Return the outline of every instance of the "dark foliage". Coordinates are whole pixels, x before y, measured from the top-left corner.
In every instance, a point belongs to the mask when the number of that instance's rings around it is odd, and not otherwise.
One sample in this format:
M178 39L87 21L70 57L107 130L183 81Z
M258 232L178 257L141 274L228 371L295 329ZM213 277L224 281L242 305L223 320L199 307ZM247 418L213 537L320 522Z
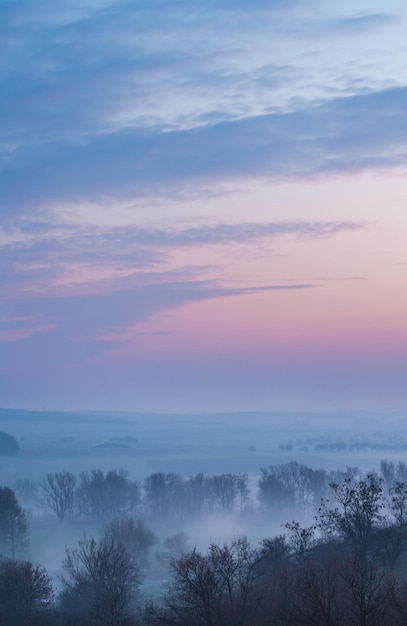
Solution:
M2 554L13 558L27 547L28 541L28 524L25 513L18 503L14 491L7 487L0 487L0 550Z
M40 566L34 566L30 561L22 561L6 560L0 563L0 623L9 626L51 626L55 623L54 598L51 580L45 569Z

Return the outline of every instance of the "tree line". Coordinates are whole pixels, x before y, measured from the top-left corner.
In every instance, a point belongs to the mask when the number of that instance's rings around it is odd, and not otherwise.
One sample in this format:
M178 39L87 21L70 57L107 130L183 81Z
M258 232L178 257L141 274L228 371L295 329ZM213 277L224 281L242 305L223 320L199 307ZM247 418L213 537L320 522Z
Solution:
M334 475L319 501L317 509L306 487L301 467L288 464L268 468L259 479L259 498L261 481L291 485L291 500L284 490L274 501L274 506L283 501L288 512L294 501L296 507L312 506L314 511L311 524L304 526L297 521L286 522L280 535L265 539L256 547L245 537L238 537L223 545L211 544L206 552L188 548L183 533L168 538L164 544L169 570L168 584L159 599L149 600L141 593L144 574L150 550L159 541L154 532L127 507L134 499L134 484L124 472L115 470L97 475L99 482L126 484L128 500L125 509L115 509L114 498L106 486L106 496L111 516L96 536L85 534L75 548L67 548L57 592L51 578L44 567L17 558L24 549L28 531L27 517L13 490L7 487L0 487L0 623L10 626L45 626L50 625L75 626L252 626L308 624L314 626L381 625L397 626L407 622L407 494L406 465L382 461L380 474L373 472L363 475L354 468ZM74 491L96 476L90 471L74 483ZM322 482L311 472L315 490ZM75 497L70 502L67 511L75 510ZM268 499L266 512L273 513ZM61 481L65 487L71 482ZM152 482L146 479L144 487Z
M238 512L278 510L282 520L288 517L315 513L321 500L328 493L330 484L358 474L358 468L349 467L344 471L327 471L323 469L313 469L297 461L261 468L259 479L255 485L250 485L248 473L226 473L209 476L199 473L186 479L175 473L155 472L146 477L143 482L130 479L128 472L122 469L111 469L107 471L96 469L76 475L69 471L49 472L40 482L22 478L15 483L14 492L31 510L40 507L50 510L61 522L76 520L88 520L103 523L118 515L142 516L151 519L164 519L168 522L180 522L216 513L228 514ZM403 463L394 464L382 460L382 473L386 481L407 480L407 466Z

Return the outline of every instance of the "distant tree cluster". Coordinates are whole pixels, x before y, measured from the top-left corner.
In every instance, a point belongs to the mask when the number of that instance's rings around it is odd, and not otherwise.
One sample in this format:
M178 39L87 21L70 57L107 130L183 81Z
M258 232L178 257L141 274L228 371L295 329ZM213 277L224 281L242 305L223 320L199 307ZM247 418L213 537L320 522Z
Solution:
M327 471L323 469L314 469L302 463L293 461L261 469L256 491L249 487L248 473L226 473L210 476L198 473L186 479L175 473L155 472L146 477L143 482L131 479L124 469L111 469L105 472L100 469L95 469L75 475L69 471L49 472L39 483L25 478L16 482L15 491L20 499L32 507L38 504L53 512L61 522L81 521L85 523L105 524L119 516L143 517L150 520L161 520L166 523L181 523L215 514L249 513L266 515L270 511L282 522L288 518L313 515L318 510L321 500L330 491L330 484L360 475L358 468L349 467L344 471ZM387 486L397 482L407 482L407 465L403 463L394 464L388 461L381 461L381 472Z
M64 470L56 473L48 473L39 485L42 505L54 512L60 521L71 520L75 517L81 517L102 522L106 522L116 516L134 513L140 503L140 482L130 480L127 471L120 469L111 469L105 473L100 469L96 469L80 474L79 479L72 473Z
M0 432L0 455L14 455L18 453L19 449L19 444L16 438L4 432Z
M78 518L98 521L104 523L119 515L143 515L153 518L176 521L186 520L215 512L230 513L236 510L242 510L248 506L250 494L248 484L248 475L227 473L213 476L204 476L201 472L186 480L176 473L153 473L145 478L143 486L137 481L130 480L127 472L121 469L112 469L105 473L100 468L79 474L79 478L67 471L48 473L39 484L40 498L42 506L54 512L61 522ZM28 497L36 487L21 480L16 486L23 496Z
M303 513L307 510L312 510L319 506L320 501L327 489L330 477L326 471L321 469L315 470L295 461L275 466L271 466L267 469L262 469L260 479L258 483L259 491L259 500L262 505L267 508L279 507L285 515L297 512Z
M400 440L400 436L387 432L377 432L367 438L351 436L347 437L337 436L331 434L326 436L312 436L302 439L279 442L278 447L283 452L306 452L313 450L319 453L335 453L340 454L348 451L354 453L373 452L385 454L391 452L401 453L407 451L407 441Z

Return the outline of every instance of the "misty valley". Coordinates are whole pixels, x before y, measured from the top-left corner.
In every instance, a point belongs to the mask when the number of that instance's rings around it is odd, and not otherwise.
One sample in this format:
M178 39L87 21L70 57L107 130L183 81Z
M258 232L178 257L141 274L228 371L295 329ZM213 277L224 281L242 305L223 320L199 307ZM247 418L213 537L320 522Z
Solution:
M194 626L333 625L395 625L407 623L407 431L404 413L240 413L182 415L42 412L0 409L0 589L1 623L9 625Z

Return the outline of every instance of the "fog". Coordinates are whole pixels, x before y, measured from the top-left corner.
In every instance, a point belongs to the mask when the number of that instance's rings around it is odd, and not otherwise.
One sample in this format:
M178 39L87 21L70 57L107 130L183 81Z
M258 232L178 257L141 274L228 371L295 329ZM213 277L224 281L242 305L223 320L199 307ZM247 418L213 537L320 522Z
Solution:
M84 537L100 538L112 519L140 520L153 535L143 557L143 589L145 594L157 597L169 577L168 560L196 547L205 553L211 543L220 544L245 536L256 546L263 540L286 533L285 523L295 521L312 525L322 497L327 495L330 481L358 470L361 475L369 471L379 471L383 458L394 464L403 463L407 446L407 427L403 411L376 412L284 413L166 414L65 413L0 409L0 430L18 439L20 451L12 456L0 456L1 485L14 490L29 522L29 544L20 556L45 566L58 590L66 548L75 548ZM118 509L103 513L83 508L84 495L95 470L99 470L103 479L111 475L130 489ZM44 499L44 484L47 474L66 472L75 476L75 501L69 514L60 519ZM293 499L268 500L267 480L284 473L286 482L298 471L307 472L308 490ZM158 476L168 491L166 496L156 496L160 488L151 481Z

